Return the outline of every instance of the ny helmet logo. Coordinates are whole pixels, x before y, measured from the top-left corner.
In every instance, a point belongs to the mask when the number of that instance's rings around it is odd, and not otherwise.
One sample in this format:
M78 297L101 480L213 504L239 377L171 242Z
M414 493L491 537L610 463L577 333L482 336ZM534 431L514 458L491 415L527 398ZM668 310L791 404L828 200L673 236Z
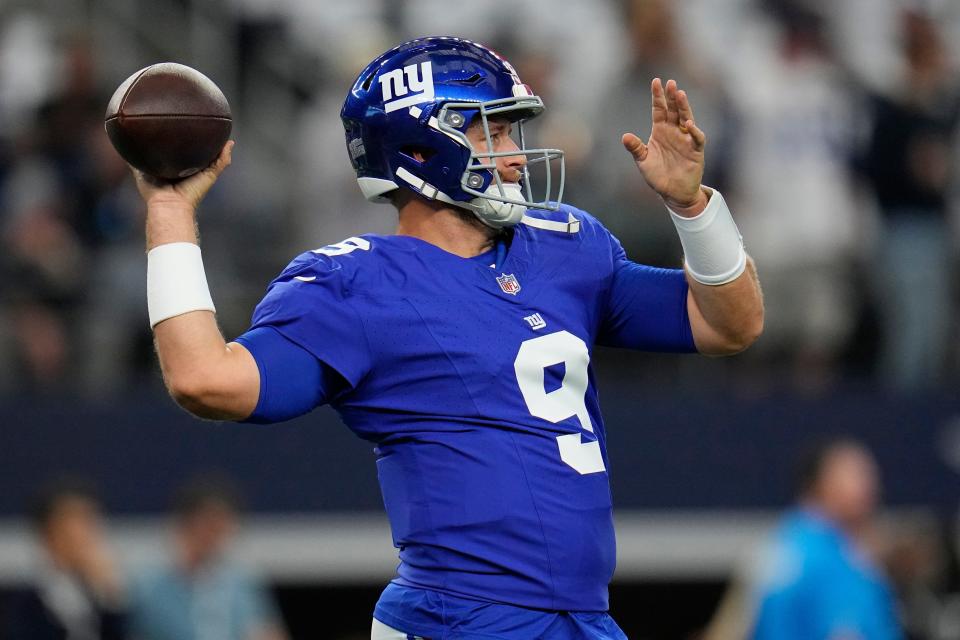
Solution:
M378 79L382 89L385 113L389 113L396 110L406 108L420 103L432 101L435 96L431 62L427 60L419 64L414 64L390 71L382 75Z

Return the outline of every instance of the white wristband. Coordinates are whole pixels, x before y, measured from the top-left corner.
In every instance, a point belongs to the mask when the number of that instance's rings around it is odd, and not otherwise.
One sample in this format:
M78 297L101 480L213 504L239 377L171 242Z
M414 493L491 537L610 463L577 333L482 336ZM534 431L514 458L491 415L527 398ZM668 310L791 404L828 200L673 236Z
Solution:
M701 213L692 218L683 217L668 209L681 241L685 256L686 267L692 278L703 284L715 286L729 283L741 275L746 268L746 256L741 235L720 192L714 189L706 207Z
M193 311L202 310L215 311L205 275L200 248L195 244L187 242L175 242L154 247L147 253L147 285L148 311L151 328L166 319Z

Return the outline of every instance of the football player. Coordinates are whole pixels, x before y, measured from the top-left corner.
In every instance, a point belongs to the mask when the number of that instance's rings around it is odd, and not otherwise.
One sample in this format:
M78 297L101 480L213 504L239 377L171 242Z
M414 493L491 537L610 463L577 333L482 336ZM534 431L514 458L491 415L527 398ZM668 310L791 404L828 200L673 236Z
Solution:
M227 344L217 327L195 232L195 207L230 161L232 142L207 171L173 185L157 185L137 175L147 206L149 312L165 382L178 403L200 417L255 422L283 421L329 402L357 435L374 443L378 475L401 564L374 611L374 638L624 638L607 611L615 547L604 428L589 360L595 343L651 351L733 354L749 346L762 330L763 308L755 271L721 193L701 185L705 141L685 93L672 81L652 80L653 130L647 142L628 132L622 140L646 181L661 196L678 230L685 253L685 269L650 268L630 261L616 239L593 216L560 202L564 179L562 150L527 147L522 125L545 107L504 58L479 44L452 37L428 37L405 43L379 56L359 74L342 107L346 146L365 198L390 203L400 212L396 235L355 237L299 255L270 285L247 333ZM530 181L532 164L546 176L542 192Z

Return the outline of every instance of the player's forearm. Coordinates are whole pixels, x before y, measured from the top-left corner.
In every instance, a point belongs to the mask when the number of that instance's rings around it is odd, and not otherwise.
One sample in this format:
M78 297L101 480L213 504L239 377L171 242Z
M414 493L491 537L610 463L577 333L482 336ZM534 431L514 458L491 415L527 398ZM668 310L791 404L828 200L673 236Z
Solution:
M717 191L701 185L696 199L686 205L669 200L662 193L684 249L686 277L689 285L687 308L694 341L699 352L708 355L731 355L744 350L758 338L763 328L763 302L754 264L744 250L742 238L722 195Z
M743 274L731 282L718 286L704 285L688 275L689 293L688 310L695 343L700 352L709 355L729 355L742 351L754 343L763 330L764 314L762 295L754 263L749 257Z
M258 371L251 355L238 345L227 345L217 325L214 312L206 310L196 310L167 318L154 326L155 343L165 384L177 403L199 417L214 419L234 419L248 417L255 407L259 389ZM153 199L148 203L147 226L147 250L173 243L198 243L193 209L175 203L157 202Z
M147 203L146 234L146 247L147 251L164 244L179 242L199 243L195 212L193 208L182 202L154 197Z
M229 390L231 385L224 384L229 366L228 361L232 353L228 348L216 324L214 314L209 311L195 311L161 321L154 329L155 344L165 384L175 400L188 411L203 418L222 419L248 416L253 407L244 414L237 408Z

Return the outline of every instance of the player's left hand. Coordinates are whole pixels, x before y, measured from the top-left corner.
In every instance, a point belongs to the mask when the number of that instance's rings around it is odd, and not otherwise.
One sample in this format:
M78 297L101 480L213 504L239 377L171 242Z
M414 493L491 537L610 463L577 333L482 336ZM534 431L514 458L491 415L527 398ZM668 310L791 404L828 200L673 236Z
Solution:
M706 206L707 196L700 187L704 168L704 150L707 136L697 126L686 93L678 88L675 80L668 80L665 89L658 77L651 82L652 110L652 130L647 143L633 133L623 134L622 141L624 147L631 153L645 180L661 197L670 208L681 215L695 216Z

